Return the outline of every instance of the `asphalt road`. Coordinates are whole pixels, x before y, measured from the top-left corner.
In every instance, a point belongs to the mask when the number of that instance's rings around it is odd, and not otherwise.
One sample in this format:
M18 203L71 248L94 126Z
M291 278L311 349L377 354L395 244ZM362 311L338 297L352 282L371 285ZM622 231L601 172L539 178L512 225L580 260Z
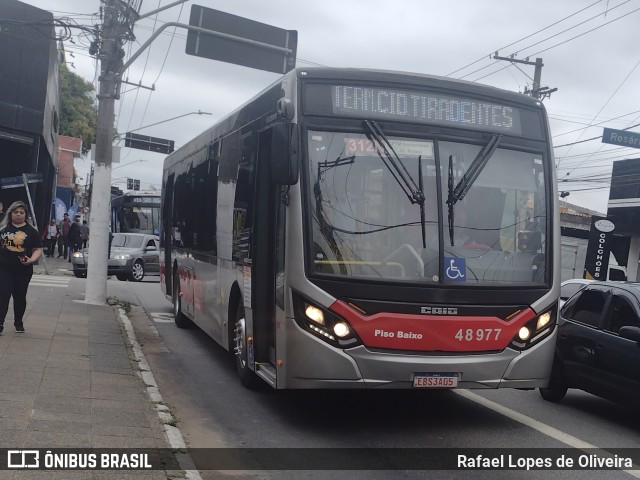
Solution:
M640 410L627 409L580 391L570 391L562 404L556 405L542 400L536 391L499 390L449 391L274 391L268 388L255 392L244 389L237 380L232 356L197 328L179 330L173 322L171 305L162 294L158 283L150 280L139 284L128 282L108 283L116 295L135 295L139 301L130 316L140 342L165 400L169 404L189 447L302 448L367 449L359 452L372 465L383 464L384 471L259 471L231 472L201 471L203 478L347 478L351 479L424 478L533 478L537 479L640 478L640 471L546 470L465 470L429 471L403 470L403 457L380 459L380 448L446 448L457 449L489 448L497 455L515 447L535 458L543 454L537 448L599 448L607 450L640 447ZM305 451L295 451L294 455L304 455Z

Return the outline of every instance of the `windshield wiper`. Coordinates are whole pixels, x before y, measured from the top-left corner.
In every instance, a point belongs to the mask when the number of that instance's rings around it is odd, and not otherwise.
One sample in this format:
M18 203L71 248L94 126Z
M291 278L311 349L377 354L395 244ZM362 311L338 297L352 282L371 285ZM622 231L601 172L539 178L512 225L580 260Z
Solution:
M478 177L497 148L502 138L502 135L494 134L489 141L476 156L456 186L453 188L453 176L452 155L449 156L448 183L448 197L447 201L448 209L448 220L450 240L451 246L454 246L454 206L460 200L462 200Z
M388 169L411 203L420 205L420 212L423 244L423 248L426 248L426 229L425 206L425 197L423 189L422 168L422 161L420 155L418 159L419 177L419 186L415 181L397 154L381 129L374 120L365 120L364 123L368 130L367 137L377 146L376 151Z

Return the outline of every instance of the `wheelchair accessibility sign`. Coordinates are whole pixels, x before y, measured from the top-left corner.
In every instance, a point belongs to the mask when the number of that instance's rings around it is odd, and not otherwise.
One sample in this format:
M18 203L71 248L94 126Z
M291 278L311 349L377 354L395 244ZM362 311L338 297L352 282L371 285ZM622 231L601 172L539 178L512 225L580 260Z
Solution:
M445 281L466 281L466 258L444 257L445 267Z

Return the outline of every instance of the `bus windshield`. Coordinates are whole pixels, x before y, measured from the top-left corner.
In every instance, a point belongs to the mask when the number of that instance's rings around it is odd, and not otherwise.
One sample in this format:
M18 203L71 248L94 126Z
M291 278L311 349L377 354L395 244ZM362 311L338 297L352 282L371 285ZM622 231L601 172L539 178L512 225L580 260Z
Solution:
M383 151L367 134L321 131L308 131L309 168L308 208L311 219L310 265L312 274L375 279L395 282L477 284L487 285L544 284L547 241L547 207L542 154L497 147L462 197L458 199L451 210L446 202L452 187L458 184L485 145L392 136L386 137L412 181L420 185L425 198L423 211L408 198L396 170L390 167ZM423 244L423 227L426 233Z
M160 220L160 209L155 207L122 206L119 217L120 226L119 231L126 232L141 232L157 234L159 233Z

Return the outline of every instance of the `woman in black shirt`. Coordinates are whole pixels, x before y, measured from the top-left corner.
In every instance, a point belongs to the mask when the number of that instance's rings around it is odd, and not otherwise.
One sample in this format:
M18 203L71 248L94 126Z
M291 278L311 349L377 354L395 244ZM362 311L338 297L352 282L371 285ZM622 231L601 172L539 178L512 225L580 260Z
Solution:
M14 324L17 332L24 332L23 318L26 308L26 294L33 271L33 264L38 260L42 253L42 244L40 236L36 229L27 223L27 208L23 202L19 201L14 203L6 210L6 215L0 224L0 335L2 332L10 298L13 297L14 311Z

